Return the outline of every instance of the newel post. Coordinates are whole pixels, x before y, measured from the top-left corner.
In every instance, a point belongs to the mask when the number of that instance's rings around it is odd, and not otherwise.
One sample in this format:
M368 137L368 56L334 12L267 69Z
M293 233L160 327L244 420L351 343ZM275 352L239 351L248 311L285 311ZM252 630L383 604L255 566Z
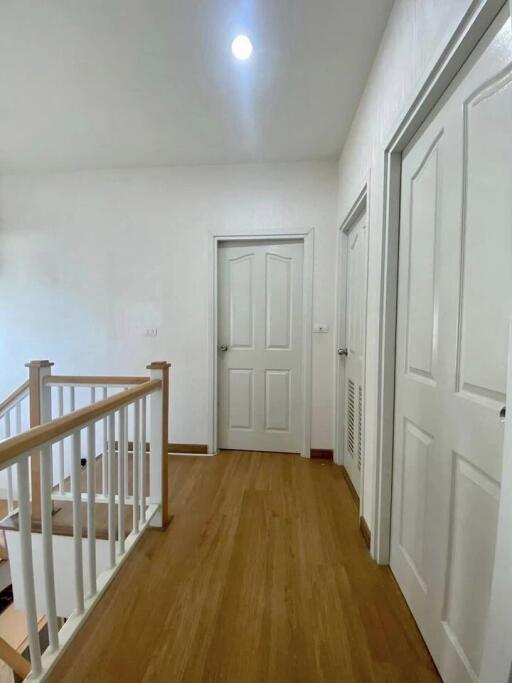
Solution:
M51 374L51 367L54 365L48 360L34 360L26 364L29 375L29 418L30 428L35 427L51 420L51 395L49 385L44 385L44 378ZM36 519L41 519L41 488L40 484L41 474L41 469L40 465L41 457L41 453L33 453L31 457L31 480L32 502L32 517Z
M150 379L160 379L162 383L161 390L153 392L150 396L150 427L149 431L150 449L150 497L151 503L160 504L160 513L154 516L150 526L166 528L169 522L168 497L168 449L169 387L169 363L162 361L156 361L147 366L150 371Z

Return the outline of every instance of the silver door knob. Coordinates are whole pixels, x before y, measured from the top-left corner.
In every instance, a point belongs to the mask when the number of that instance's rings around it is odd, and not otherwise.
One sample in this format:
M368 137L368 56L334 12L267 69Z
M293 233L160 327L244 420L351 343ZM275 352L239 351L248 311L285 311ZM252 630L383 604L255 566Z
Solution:
M227 344L223 344L218 347L219 351L224 352L226 352L228 350L228 346Z
M499 416L501 422L505 422L506 418L506 406L503 406L500 411Z
M348 356L348 349L343 347L341 347L337 349L337 354L340 356Z

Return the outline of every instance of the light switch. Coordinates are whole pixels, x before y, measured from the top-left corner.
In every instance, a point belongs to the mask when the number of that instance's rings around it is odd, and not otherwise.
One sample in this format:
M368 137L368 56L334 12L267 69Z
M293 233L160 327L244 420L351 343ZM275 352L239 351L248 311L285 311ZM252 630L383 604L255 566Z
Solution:
M158 333L158 329L156 327L154 328L146 328L145 332L145 336L148 337L156 337Z

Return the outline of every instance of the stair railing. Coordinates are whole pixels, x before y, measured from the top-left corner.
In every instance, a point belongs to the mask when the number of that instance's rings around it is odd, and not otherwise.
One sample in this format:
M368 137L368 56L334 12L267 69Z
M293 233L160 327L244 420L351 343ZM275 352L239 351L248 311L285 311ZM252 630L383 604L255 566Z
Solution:
M50 402L49 411L54 417L61 417L75 410L78 403L91 405L112 395L148 381L149 377L81 376L59 376L48 373L43 380L43 387L51 391L44 393L44 400ZM128 449L139 464L140 480L140 491L145 489L145 456L148 446L146 441L148 412L145 396L140 403L140 416L134 416L133 421L138 434L128 441ZM96 495L96 502L108 502L108 421L106 416L101 423L101 435L102 446L96 456L97 461L101 461L101 480L99 490ZM58 445L58 489L52 493L52 500L57 501L71 500L72 495L69 486L69 472L66 467L66 444L62 439ZM129 495L129 460L125 458L122 472L126 503L133 503L133 493Z
M94 606L144 531L149 527L165 527L168 522L168 483L167 468L169 363L157 362L148 366L149 378L64 377L51 376L51 364L40 366L46 369L39 377L42 424L0 442L0 470L13 467L17 470L21 568L31 664L30 682L43 680ZM75 609L59 631L57 614L52 520L54 487L54 457L58 458L59 480L61 469L61 442L70 441L70 500L72 505L73 560ZM51 386L57 387L57 404L60 400L60 388L89 387L91 400L100 386L103 397L86 406L51 419ZM96 564L96 506L99 500L106 502L108 509L108 545L109 567L98 575ZM32 535L34 521L39 523L44 571L44 595L36 596L34 574ZM40 455L40 521L35 517L31 502L29 459L35 453ZM45 652L41 653L38 629L37 605L44 605L47 618L49 645ZM106 463L106 487L103 479L101 494L96 491L96 469L98 454ZM132 493L128 497L126 484L129 434L132 435ZM124 511L128 503L132 509L132 531L126 536ZM122 387L115 395L104 397L104 388ZM85 502L86 512L86 534L83 530L82 509ZM88 562L84 563L83 540L85 534ZM149 480L144 480L145 458L148 464ZM81 475L84 454L86 462L86 479ZM101 434L105 441L98 447L97 434ZM35 484L32 475L32 499ZM150 451L147 456L146 435Z
M22 432L27 423L26 417L28 413L29 381L27 380L16 389L4 400L0 402L0 420L3 424L3 433L5 440ZM7 467L7 500L8 514L15 512L15 497L13 479L13 467Z

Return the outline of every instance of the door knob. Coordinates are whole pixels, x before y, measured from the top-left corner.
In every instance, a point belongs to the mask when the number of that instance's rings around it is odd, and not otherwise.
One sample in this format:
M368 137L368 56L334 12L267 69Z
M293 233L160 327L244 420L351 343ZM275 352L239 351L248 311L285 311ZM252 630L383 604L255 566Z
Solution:
M348 356L348 349L343 347L341 347L337 349L337 352L339 356Z
M501 422L505 422L506 418L506 406L503 406L500 411L499 416Z
M228 350L228 346L227 344L223 344L218 347L220 352L226 352Z

